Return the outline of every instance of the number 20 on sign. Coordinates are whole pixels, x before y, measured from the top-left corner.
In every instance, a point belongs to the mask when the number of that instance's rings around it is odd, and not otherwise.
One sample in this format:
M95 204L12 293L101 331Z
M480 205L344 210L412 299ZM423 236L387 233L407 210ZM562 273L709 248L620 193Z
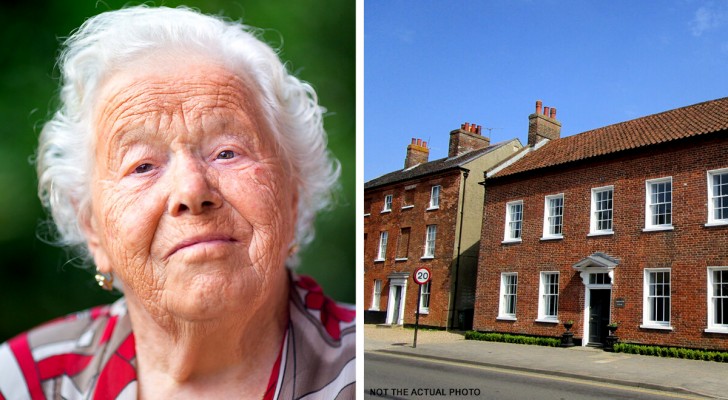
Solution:
M429 269L425 267L419 267L414 271L413 276L414 281L418 284L418 291L416 313L416 320L414 333L413 348L416 348L417 342L417 334L419 322L421 293L423 285L430 281L431 277L431 273Z

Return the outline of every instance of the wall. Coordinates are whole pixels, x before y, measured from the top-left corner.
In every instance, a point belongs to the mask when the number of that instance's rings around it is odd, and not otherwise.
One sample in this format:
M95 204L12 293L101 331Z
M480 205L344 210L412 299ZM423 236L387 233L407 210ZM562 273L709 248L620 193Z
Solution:
M573 320L577 322L572 330L579 339L583 336L584 284L572 265L595 252L603 252L621 261L615 270L612 291L611 320L620 322L618 334L622 341L691 347L728 349L728 335L703 333L707 326L707 266L728 266L728 226L707 228L707 170L728 167L728 136L721 132L699 138L682 140L571 165L491 180L487 182L484 215L485 227L481 243L474 329L536 335L559 336L565 329L559 324L537 323L539 275L540 271L560 271L559 292L559 321ZM642 328L644 268L671 267L672 303L671 318L672 332ZM643 232L645 216L645 180L669 176L673 179L673 231ZM614 185L614 235L588 237L590 224L591 188ZM564 192L564 239L551 241L541 241L544 213L544 196ZM497 321L501 272L518 272L517 322ZM522 244L503 244L506 202L524 200ZM614 307L616 297L626 300L623 308Z
M373 284L375 279L379 279L383 282L379 310L387 310L390 286L387 277L393 272L407 272L411 274L418 266L427 266L432 272L431 294L429 314L421 314L419 324L445 328L448 322L450 300L449 296L451 284L450 269L454 251L456 222L461 174L459 170L451 171L369 190L365 194L365 202L370 201L370 215L364 217L365 236L364 255L365 270L364 289L364 309L369 310L372 304ZM407 281L404 324L413 324L415 320L417 286L410 277ZM426 234L426 225L438 224L434 259L422 259ZM408 259L403 261L395 261L400 231L404 227L411 227ZM384 230L388 232L389 237L385 261L374 261L378 252L380 232ZM439 209L427 211L432 185L442 185ZM414 208L402 209L402 201L405 188L415 185ZM393 194L392 212L381 214L386 194Z

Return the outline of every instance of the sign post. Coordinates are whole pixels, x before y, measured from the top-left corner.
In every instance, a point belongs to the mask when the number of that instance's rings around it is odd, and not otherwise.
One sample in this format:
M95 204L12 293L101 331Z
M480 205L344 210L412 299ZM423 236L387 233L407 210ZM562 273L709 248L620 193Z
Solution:
M430 281L431 277L431 273L429 269L425 267L419 267L414 271L413 276L414 281L418 284L418 291L416 311L416 320L415 327L413 344L413 348L416 348L417 342L417 335L419 322L420 310L420 305L422 289L422 285L423 285Z

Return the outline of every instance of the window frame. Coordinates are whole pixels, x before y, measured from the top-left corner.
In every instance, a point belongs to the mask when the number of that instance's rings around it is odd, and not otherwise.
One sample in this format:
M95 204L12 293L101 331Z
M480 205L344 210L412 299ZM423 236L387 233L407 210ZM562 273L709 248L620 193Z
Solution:
M707 268L707 329L705 329L705 333L719 333L728 334L728 322L721 324L715 323L715 308L714 297L716 297L714 293L714 277L713 273L719 271L728 271L728 266L712 266ZM724 298L728 297L728 294L724 295L721 295L720 298Z
M435 258L435 251L437 231L437 224L431 224L426 226L426 232L423 256L422 255L421 259L431 259ZM432 238L430 238L431 228L435 228L433 230ZM431 241L431 246L429 245Z
M382 279L375 279L374 282L373 289L371 306L369 310L374 311L380 311L381 303L381 299Z
M387 213L392 211L393 195L394 194L387 194L386 196L385 194L383 208L381 212L382 213Z
M559 284L560 274L558 271L540 271L539 292L538 317L536 321L538 322L555 323L559 323L558 314L558 308L560 293L560 282ZM556 292L552 293L547 290L547 283L545 277L549 276L556 276L556 280L555 284ZM547 314L547 309L551 301L555 301L556 314L553 315ZM547 296L551 297L551 300L547 300ZM549 282L549 286L553 285L553 283Z
M563 234L564 208L565 204L564 197L564 193L546 196L545 195L544 206L544 218L543 231L541 240L548 240L563 239ZM552 227L549 219L559 217L561 222L560 227L561 233L555 234L550 232ZM561 214L557 216L555 215L551 215L551 201L561 199ZM522 223L521 225L521 231L522 229Z
M645 185L646 192L645 199L645 227L642 231L653 231L672 230L674 229L673 220L673 212L672 208L674 203L673 200L673 181L671 176L661 178L646 180ZM653 204L651 200L653 192L651 186L660 184L670 182L670 203L669 201L670 209L670 224L653 224L652 221L654 214L652 210ZM655 203L656 204L667 204L667 202Z
M426 283L421 286L422 290L420 292L420 311L419 309L420 314L429 314L429 310L431 290L431 284L432 280L431 279ZM427 305L424 305L425 301L423 300L426 299Z
M523 200L514 200L506 203L506 213L504 233L504 238L503 243L517 243L522 242L523 230ZM519 204L520 208L520 220L516 221L520 224L518 231L518 237L513 237L511 234L511 223L516 222L515 220L512 220L512 216L511 207Z
M380 239L378 245L378 250L377 255L374 261L379 262L385 261L386 257L387 244L388 240L388 231L380 231Z
M642 324L639 328L650 329L660 329L671 330L673 329L671 324L672 320L671 316L672 312L672 277L671 268L645 268L643 272L643 309ZM656 290L654 296L650 290L653 285L663 285L663 290L665 283L653 283L651 279L652 275L658 273L662 274L667 273L669 280L667 286L668 295L657 295ZM660 299L667 299L667 321L660 321L652 318L656 307L655 300ZM663 305L663 315L664 313L664 303Z
M498 315L497 319L502 320L508 320L513 321L517 320L517 306L518 274L517 272L503 272L501 275L500 283L499 304ZM515 283L506 283L506 279L514 276L515 280ZM513 285L513 293L507 293L506 288ZM512 304L513 312L511 313L507 312L507 307ZM512 303L507 300L507 296L512 297Z
M610 235L614 234L614 185L609 185L607 186L597 187L591 189L591 198L590 221L590 227L589 236ZM607 211L606 209L602 210L597 209L598 202L597 199L597 195L601 193L607 192L607 191L611 192L611 208L609 209L611 217L609 220L611 228L609 229L598 229L598 222L601 221L597 218L597 214Z
M714 200L719 196L714 196L713 186L713 177L717 175L728 175L728 168L724 168L720 169L711 170L707 171L707 189L708 211L708 216L706 226L717 226L728 225L728 217L720 219L716 219L714 216L715 212L715 207Z
M434 210L439 209L440 205L440 201L441 191L442 186L440 185L433 185L431 188L431 192L430 199L427 210ZM437 204L433 204L435 199ZM435 192L437 192L437 194L435 197Z

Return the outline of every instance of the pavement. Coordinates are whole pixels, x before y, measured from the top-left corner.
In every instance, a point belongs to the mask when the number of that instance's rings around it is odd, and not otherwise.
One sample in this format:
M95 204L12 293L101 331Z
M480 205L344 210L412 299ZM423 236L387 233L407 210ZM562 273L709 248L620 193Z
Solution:
M728 363L679 359L606 352L601 349L582 347L561 348L466 340L462 332L419 330L416 349L412 347L414 330L397 327L387 328L374 325L364 325L364 352L381 352L493 367L611 383L628 386L704 396L710 398L728 399Z

